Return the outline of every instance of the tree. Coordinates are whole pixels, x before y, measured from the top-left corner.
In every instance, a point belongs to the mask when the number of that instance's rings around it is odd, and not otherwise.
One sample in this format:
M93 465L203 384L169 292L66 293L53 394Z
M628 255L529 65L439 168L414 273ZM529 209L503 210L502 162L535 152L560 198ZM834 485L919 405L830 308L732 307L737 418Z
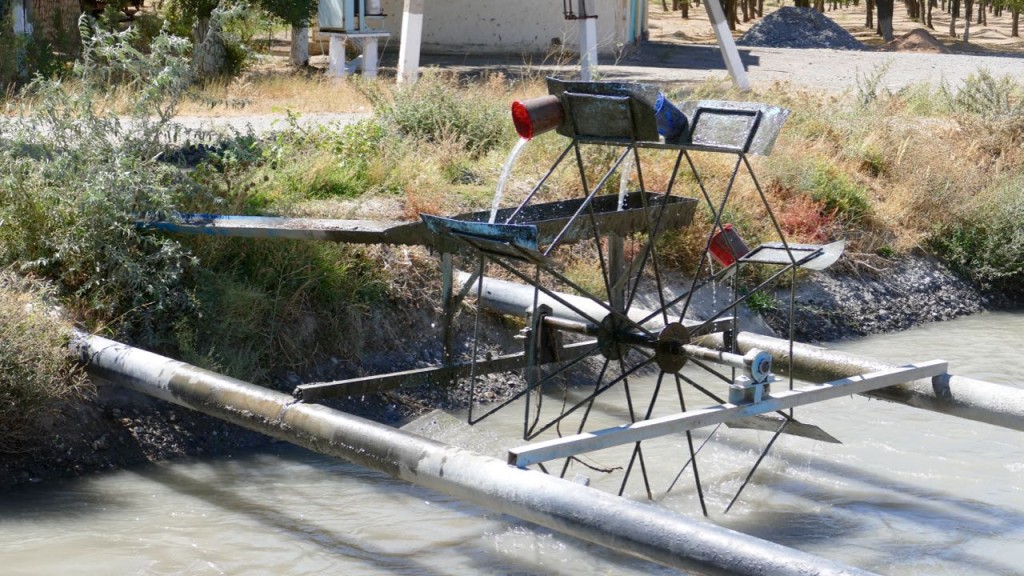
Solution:
M172 10L178 10L184 22L185 21L194 23L192 27L193 41L195 45L202 44L205 39L209 29L210 19L213 12L219 5L219 0L175 0L172 6Z
M965 28L963 37L963 41L968 44L969 38L970 28L972 17L973 0L965 0L965 15L964 22Z
M881 34L886 42L893 40L893 31L892 24L894 9L894 0L876 0L879 30Z
M291 25L292 29L292 37L291 56L293 64L299 66L307 65L309 58L308 46L309 40L309 24L317 12L318 6L317 0L259 0L259 4L267 11Z
M1010 10L1011 16L1011 37L1020 37L1019 30L1020 13L1024 5L1024 0L1002 0L998 5L1000 9L1007 8Z

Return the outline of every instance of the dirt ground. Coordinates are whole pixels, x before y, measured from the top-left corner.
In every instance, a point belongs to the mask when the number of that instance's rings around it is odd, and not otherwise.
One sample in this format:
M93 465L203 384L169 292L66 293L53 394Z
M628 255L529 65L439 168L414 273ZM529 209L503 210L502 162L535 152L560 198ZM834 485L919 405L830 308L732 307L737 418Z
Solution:
M1007 10L1000 18L988 14L986 25L976 24L976 12L970 28L969 43L963 43L964 19L958 17L956 29L958 38L952 38L949 34L950 15L934 7L932 13L934 30L928 30L937 40L951 49L955 53L979 54L992 53L1013 53L1024 54L1024 37L1011 38L1011 16ZM650 20L650 38L651 42L687 44L715 44L715 37L703 6L691 7L689 19L682 19L679 12L666 12L656 3L651 5ZM884 43L883 39L865 25L866 20L865 3L861 1L861 5L825 11L825 15L847 30L859 41L870 47L879 47ZM894 34L897 38L918 28L927 28L921 22L910 19L902 5L896 5L893 22ZM760 20L756 19L746 23L740 23L734 37L739 37ZM765 5L765 16L779 7Z

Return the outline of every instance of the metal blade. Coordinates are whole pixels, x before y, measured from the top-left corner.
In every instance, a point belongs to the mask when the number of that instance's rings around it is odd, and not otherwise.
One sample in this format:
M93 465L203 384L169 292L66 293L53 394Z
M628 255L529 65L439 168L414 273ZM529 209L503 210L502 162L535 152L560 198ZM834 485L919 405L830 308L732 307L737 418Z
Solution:
M829 443L841 444L842 442L831 435L818 426L800 422L792 418L782 433ZM731 428L757 430L775 432L784 418L778 416L760 415L727 422L727 426Z

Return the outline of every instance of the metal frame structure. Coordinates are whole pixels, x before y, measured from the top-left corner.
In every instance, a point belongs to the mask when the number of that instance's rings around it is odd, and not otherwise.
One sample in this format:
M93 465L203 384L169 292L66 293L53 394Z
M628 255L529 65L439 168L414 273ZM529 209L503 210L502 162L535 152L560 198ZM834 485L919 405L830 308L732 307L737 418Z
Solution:
M712 101L687 103L681 113L689 118L689 129L672 141L659 137L659 107L664 105L655 88L634 84L549 81L549 92L561 100L566 115L556 130L570 141L545 174L515 207L493 211L487 221L481 214L452 218L422 216L429 230L444 240L447 249L470 257L476 265L455 294L451 255L444 256L446 325L459 304L476 289L477 312L471 361L457 372L471 378L469 421L473 425L524 397L523 438L530 441L561 427L571 415L577 420L575 436L548 441L565 460L560 475L590 447L578 441L597 398L617 385L625 390L627 421L617 439L631 438L637 428L645 432L636 442L618 492L622 495L637 464L648 494L652 494L641 442L664 434L685 432L694 480L705 515L706 511L690 426L647 427L667 376L676 383L681 422L692 422L683 395L684 384L694 387L722 406L732 402L746 406L722 412L722 423L772 411L781 416L765 452L794 419L791 407L823 396L801 393L785 404L770 395L770 356L763 354L738 355L732 343L717 351L693 344L693 340L712 331L740 332L735 310L754 293L800 267L822 269L840 257L843 243L825 246L789 244L755 175L748 155L769 153L789 111L757 104ZM516 358L524 363L525 385L507 401L479 412L475 378L496 366L480 345L479 316L488 299L505 301L501 311L527 317L529 326L522 331L525 351ZM734 262L717 270L707 256L715 236L726 229L722 219L741 171L749 175L778 239L733 257ZM665 231L688 226L701 199L712 220L700 261L695 265L688 290L669 299L656 243ZM601 287L589 288L567 275L559 256L566 245L587 243L601 273ZM646 188L641 151L672 151L675 163L665 192L652 192ZM542 202L542 190L562 164L574 162L582 196L577 200ZM725 189L717 196L708 189L694 157L702 152L735 157ZM702 288L732 277L732 291L712 315L696 322L688 317L693 297ZM566 392L553 414L542 405L550 387L570 388L569 376L576 371L594 379L592 392L571 403ZM484 296L489 266L531 287L531 297ZM778 269L752 289L739 293L737 268L750 265L774 265ZM645 411L637 401L629 380L649 370L658 370L657 381ZM728 394L717 394L682 371L689 364L728 384ZM522 466L548 461L528 446L511 451L510 461ZM611 150L609 165L596 172L587 163L587 150L596 146ZM684 170L696 185L699 201L679 195L674 191ZM637 297L643 290L657 295L654 310L640 310ZM816 427L803 425L800 434L828 441L836 441ZM625 238L635 241L631 260L625 254ZM566 334L577 339L568 349L560 344ZM590 356L601 358L599 367L587 363ZM635 170L635 189L629 188L631 170ZM616 175L620 183L617 195L612 188ZM608 432L590 432L610 438Z
M774 390L773 361L783 373L794 374L792 327L784 351L740 348L738 306L788 273L790 278L790 326L797 268L823 269L840 258L845 244L813 245L789 243L756 176L749 156L769 154L789 111L759 104L715 101L687 102L674 111L655 87L622 83L563 82L551 79L548 90L565 115L546 118L545 129L555 129L569 141L547 171L513 207L499 208L500 189L493 209L449 218L425 215L415 224L176 214L172 221L147 223L151 227L176 232L324 240L357 243L424 244L440 253L443 307L442 365L354 379L299 385L292 395L304 402L426 383L437 385L469 377L469 422L475 424L520 402L523 410L523 439L544 442L511 449L510 462L518 466L536 465L545 472L544 461L565 457L559 476L595 447L634 444L618 490L622 494L638 466L648 495L653 495L642 444L664 435L685 434L690 468L703 512L707 515L692 430L711 422L774 432L736 494L736 500L779 435L787 433L827 442L838 442L820 428L795 420L793 407L946 372L943 362L861 376L795 392L791 375L787 391ZM687 274L691 281L681 294L669 296L658 244L664 233L690 226L699 205L711 216L699 260ZM723 220L739 177L748 176L776 239L748 249L731 241L716 246L717 239L731 229ZM486 346L480 318L484 311L523 317L522 349L514 352ZM596 400L614 387L624 391L624 424L613 429L587 430ZM495 405L478 392L477 379L486 374L521 371L524 382L509 398ZM647 189L644 161L655 155L672 154L672 169L664 192ZM733 159L720 190L712 190L699 166L705 154ZM591 257L601 276L596 286L579 281L566 271L566 255ZM547 199L548 183L559 170L568 170L579 182L578 197ZM474 309L472 350L462 358L456 349L456 320L461 312ZM694 295L719 283L727 286L712 312L692 319ZM655 419L655 404L674 381L679 413ZM650 371L658 375L645 408L630 380ZM688 411L683 388L694 389L713 401L711 406ZM755 283L743 279L746 266L773 267ZM686 127L662 138L666 115ZM694 198L677 193L682 181L691 184ZM728 258L718 265L709 255L716 248ZM487 277L492 269L516 282ZM561 428L572 423L576 429L563 439ZM472 272L459 272L456 261L467 263ZM654 297L641 307L641 292Z

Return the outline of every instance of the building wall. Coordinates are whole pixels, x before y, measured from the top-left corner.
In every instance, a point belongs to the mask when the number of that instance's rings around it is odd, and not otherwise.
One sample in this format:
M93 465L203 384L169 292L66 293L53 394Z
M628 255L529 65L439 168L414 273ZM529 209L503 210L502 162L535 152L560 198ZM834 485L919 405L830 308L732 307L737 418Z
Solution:
M554 43L561 42L569 51L578 48L577 22L564 20L561 1L553 0L426 0L424 8L422 48L424 52L469 54L482 53L542 54L548 52ZM630 26L632 22L630 12L634 4L645 0L592 0L593 10L598 16L597 27L599 51L604 54L615 53L631 42ZM392 34L389 44L396 45L400 39L403 0L382 0L382 8L387 15L382 26Z

